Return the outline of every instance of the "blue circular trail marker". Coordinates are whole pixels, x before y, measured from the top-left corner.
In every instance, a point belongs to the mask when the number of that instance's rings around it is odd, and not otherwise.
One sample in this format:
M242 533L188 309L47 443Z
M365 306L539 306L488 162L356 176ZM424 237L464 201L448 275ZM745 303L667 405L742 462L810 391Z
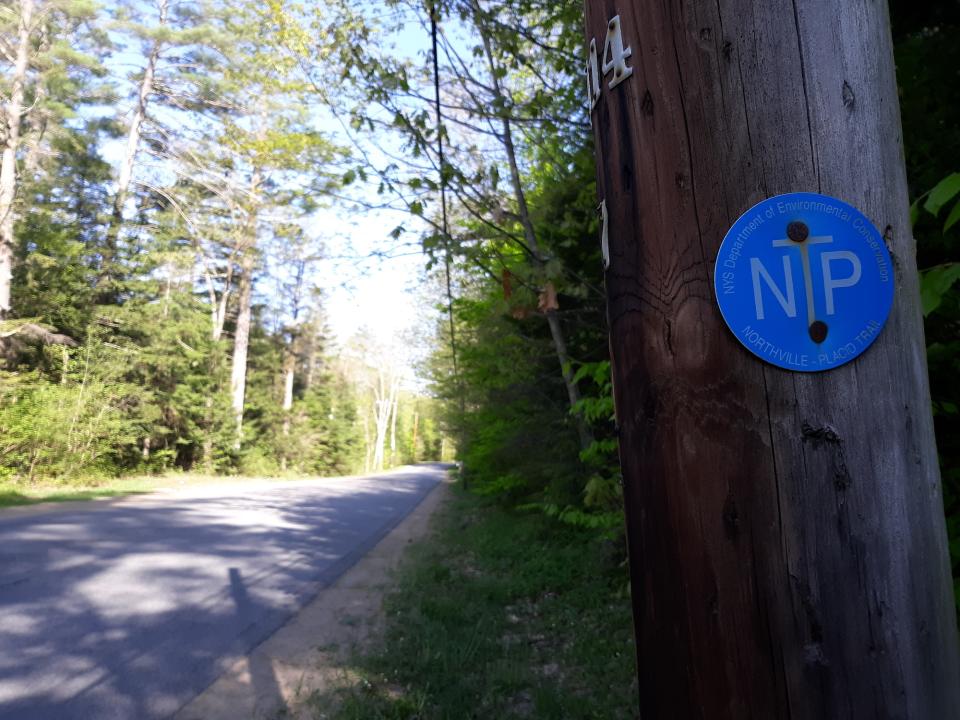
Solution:
M714 281L718 304L725 321L738 340L756 356L772 364L792 371L811 372L830 370L851 361L865 351L881 332L892 306L894 286L893 265L883 239L871 222L857 209L835 198L812 193L791 193L767 198L743 214L725 236L716 263Z

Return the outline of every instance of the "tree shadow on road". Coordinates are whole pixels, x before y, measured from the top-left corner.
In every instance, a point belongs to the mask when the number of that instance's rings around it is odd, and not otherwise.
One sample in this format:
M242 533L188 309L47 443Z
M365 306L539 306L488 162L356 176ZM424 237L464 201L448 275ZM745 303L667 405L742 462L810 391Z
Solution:
M187 499L151 498L134 503L71 509L35 515L0 519L0 720L99 718L167 718L213 682L229 661L243 656L276 630L321 589L331 583L399 522L442 478L442 465L390 473L378 478L353 479L335 491L309 492L300 487L238 491L228 496ZM260 679L277 684L271 672Z

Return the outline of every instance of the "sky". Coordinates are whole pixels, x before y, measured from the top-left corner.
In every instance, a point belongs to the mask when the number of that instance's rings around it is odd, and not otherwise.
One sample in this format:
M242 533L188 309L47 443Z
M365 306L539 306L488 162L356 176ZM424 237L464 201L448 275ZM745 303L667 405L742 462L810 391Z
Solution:
M322 228L331 259L321 264L321 276L326 278L327 309L331 328L341 343L345 343L358 328L364 326L385 345L397 345L403 350L405 335L431 314L424 308L421 290L424 283L427 258L419 249L419 237L426 225L408 213L384 209L353 209L342 205L318 213L314 219L318 231ZM401 57L414 58L427 52L430 41L427 31L418 23L407 23L395 38L395 50ZM382 165L387 162L378 149L378 143L384 143L384 148L395 155L403 153L392 138L361 136L357 139L375 164ZM320 128L349 145L339 123L330 117L321 121ZM382 201L369 189L359 196L373 204ZM402 224L407 230L397 241L390 236L391 231ZM389 258L373 257L375 252L388 252Z
M416 324L421 313L416 292L423 282L426 259L416 248L400 249L395 257L384 259L364 256L396 244L389 234L392 229L409 218L404 214L392 211L368 211L363 214L352 214L340 208L318 212L307 225L315 225L315 231L325 238L330 259L320 262L318 279L325 290L327 311L331 328L341 343L345 343L358 328L364 326L383 343L388 344L399 334Z

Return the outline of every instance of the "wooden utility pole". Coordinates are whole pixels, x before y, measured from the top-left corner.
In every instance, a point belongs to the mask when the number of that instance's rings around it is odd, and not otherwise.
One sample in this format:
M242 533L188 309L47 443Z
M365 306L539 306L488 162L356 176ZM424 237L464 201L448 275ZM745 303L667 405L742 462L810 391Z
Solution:
M960 683L956 624L925 363L923 335L886 3L831 0L801 2L586 0L587 47L596 41L597 73L589 79L600 199L604 203L609 263L606 280L638 650L641 711L644 720L960 718ZM876 343L853 362L826 373L798 374L766 364L742 348L721 319L713 289L713 268L723 236L739 215L766 196L806 190L835 196L860 209L881 232L894 259L896 287L891 317Z

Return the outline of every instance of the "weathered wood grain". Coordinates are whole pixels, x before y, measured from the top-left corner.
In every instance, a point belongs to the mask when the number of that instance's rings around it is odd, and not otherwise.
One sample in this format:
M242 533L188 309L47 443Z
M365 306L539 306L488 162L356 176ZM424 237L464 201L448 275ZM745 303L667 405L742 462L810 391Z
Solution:
M611 262L606 278L637 634L643 720L905 718L928 720L960 717L960 664L931 413L886 3L867 0L643 0L586 0L586 31L602 50L608 19L619 14L634 75L611 91L603 79L600 99L593 111L600 198L607 202ZM809 190L839 197L864 212L883 233L896 267L895 307L880 339L856 361L827 373L804 375L769 366L745 351L723 324L712 290L713 265L724 233L741 213L766 196Z

